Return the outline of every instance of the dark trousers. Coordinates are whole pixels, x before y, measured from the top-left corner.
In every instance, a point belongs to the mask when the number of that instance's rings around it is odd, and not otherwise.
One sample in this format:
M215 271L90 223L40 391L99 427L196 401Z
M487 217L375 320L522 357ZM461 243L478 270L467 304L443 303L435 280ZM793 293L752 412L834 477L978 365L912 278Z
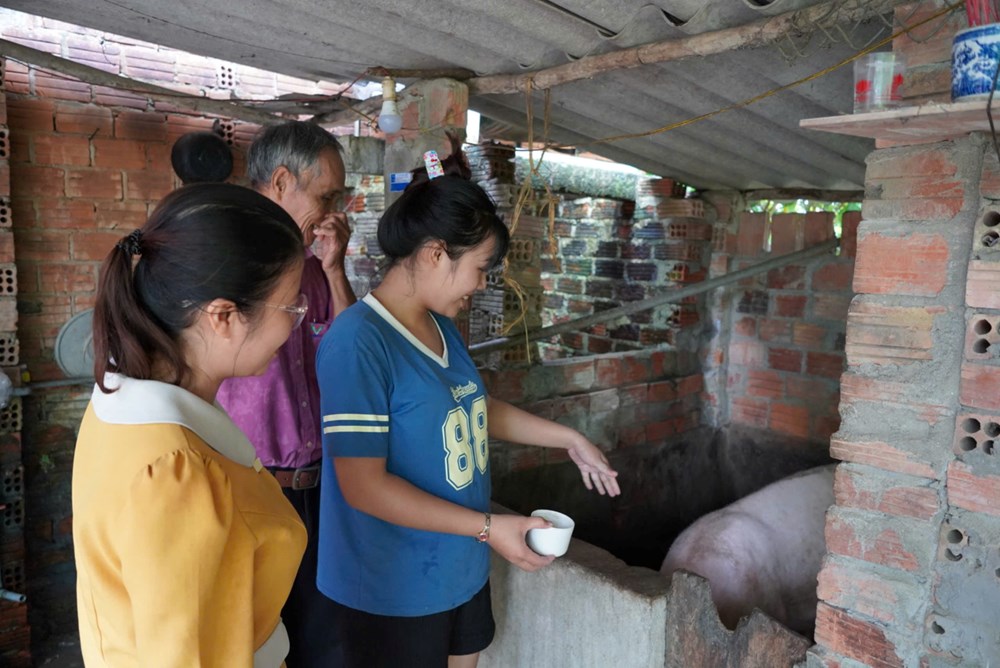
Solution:
M286 660L286 668L341 668L344 664L339 643L339 635L333 627L334 614L333 609L334 603L318 590L316 583L317 572L320 487L298 490L283 487L283 492L303 520L308 533L308 543L297 575L286 603L282 611L282 618L290 637L290 651Z

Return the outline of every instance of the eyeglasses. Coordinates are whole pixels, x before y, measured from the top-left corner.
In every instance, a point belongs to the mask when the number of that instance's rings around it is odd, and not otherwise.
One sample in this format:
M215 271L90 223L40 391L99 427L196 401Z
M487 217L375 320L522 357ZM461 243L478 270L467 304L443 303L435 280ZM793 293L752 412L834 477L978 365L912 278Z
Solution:
M294 319L292 329L298 328L303 321L308 310L308 300L306 294L300 293L294 305L282 305L267 303L262 303L262 305L284 311L290 314L294 315Z

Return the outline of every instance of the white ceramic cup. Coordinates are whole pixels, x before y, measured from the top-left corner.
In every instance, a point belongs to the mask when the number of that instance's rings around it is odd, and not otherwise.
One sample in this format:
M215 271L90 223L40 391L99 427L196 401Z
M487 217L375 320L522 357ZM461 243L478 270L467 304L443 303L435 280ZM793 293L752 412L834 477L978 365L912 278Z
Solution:
M531 517L540 517L549 521L553 527L538 529L530 529L527 534L527 543L530 548L537 553L544 556L561 556L565 554L568 548L575 524L571 518L564 514L553 510L540 509L532 512Z

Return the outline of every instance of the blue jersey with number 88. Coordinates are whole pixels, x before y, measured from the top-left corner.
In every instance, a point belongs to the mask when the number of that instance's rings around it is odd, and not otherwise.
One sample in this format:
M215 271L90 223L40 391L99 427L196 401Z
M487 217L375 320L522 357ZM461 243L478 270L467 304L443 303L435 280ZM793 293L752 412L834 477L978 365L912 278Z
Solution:
M377 615L416 616L448 611L468 601L486 584L489 567L489 548L470 537L411 529L388 523L350 507L341 493L333 466L335 457L385 457L387 470L430 494L479 511L489 511L490 488L486 390L455 325L447 318L432 313L445 345L440 357L413 337L371 294L339 315L320 345L316 363L320 387L324 457L321 487L318 587L324 594L343 605Z

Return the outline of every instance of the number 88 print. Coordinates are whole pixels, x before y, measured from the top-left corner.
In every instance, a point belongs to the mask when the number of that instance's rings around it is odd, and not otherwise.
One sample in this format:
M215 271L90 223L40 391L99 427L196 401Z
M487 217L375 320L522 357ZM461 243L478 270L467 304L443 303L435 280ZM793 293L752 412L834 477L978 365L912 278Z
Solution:
M473 481L474 469L478 469L481 475L486 475L489 452L487 426L487 405L486 398L482 396L474 400L471 406L472 414L471 418L463 407L457 407L449 412L442 428L445 457L445 471L448 482L454 489L459 490L467 486Z

